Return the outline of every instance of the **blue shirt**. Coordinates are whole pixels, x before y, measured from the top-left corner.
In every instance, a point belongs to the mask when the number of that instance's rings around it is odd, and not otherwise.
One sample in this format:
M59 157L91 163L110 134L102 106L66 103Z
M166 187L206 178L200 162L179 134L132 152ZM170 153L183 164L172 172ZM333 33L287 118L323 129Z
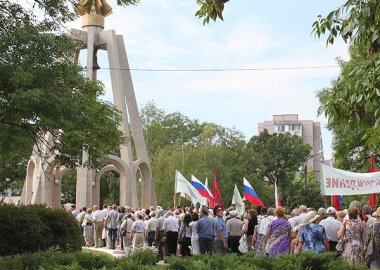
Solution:
M317 253L321 253L326 252L326 249L324 244L324 240L328 240L324 227L321 225L313 223L311 223L302 227L299 240L300 242L304 242L304 248L303 246L304 251L311 251Z
M225 239L229 238L228 237L227 229L226 227L225 220L222 218L218 217L216 221L215 227L216 229L216 240L221 240L221 239L218 232L221 231L223 232L224 238Z
M212 238L214 234L213 231L214 226L214 222L207 216L203 216L198 220L196 225L196 229L198 233L198 237L205 237Z

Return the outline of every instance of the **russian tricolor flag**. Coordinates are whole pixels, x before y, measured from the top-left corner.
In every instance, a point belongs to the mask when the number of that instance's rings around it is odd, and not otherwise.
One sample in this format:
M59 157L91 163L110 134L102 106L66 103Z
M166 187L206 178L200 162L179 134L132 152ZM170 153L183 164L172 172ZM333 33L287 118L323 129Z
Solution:
M258 195L253 188L249 183L247 180L248 179L242 178L244 179L243 186L244 184L244 189L243 193L246 200L251 203L255 205L260 205L264 206L263 202L261 200Z
M197 191L204 197L210 200L210 201L214 201L215 199L209 190L205 187L203 183L196 178L196 177L192 175L191 178L192 184Z

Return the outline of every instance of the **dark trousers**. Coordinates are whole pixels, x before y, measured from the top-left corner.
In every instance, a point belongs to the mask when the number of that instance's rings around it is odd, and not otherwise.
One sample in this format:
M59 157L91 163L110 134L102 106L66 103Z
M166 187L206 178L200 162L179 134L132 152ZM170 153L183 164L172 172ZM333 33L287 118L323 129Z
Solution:
M225 255L227 252L226 248L225 248L222 240L215 240L215 252L219 254Z
M153 244L155 236L155 231L149 231L148 234L147 238L148 246L150 246L150 248Z
M191 245L191 239L190 237L186 237L184 238L184 242L185 243L181 244L181 253L182 257L189 256L191 255L190 247Z
M165 233L167 234L166 235L167 247L168 255L176 255L177 244L178 238L178 232L174 232L169 231Z
M329 241L330 251L334 251L332 252L336 251L336 246L338 242L334 241Z
M111 249L116 249L115 242L116 244L117 234L117 228L115 229L108 228L108 236L109 240L108 241L110 250Z
M208 237L199 237L198 239L199 243L199 247L201 255L202 254L211 254L212 252L212 238Z
M241 236L229 236L228 241L228 245L231 250L232 253L239 253L238 246L239 248L239 243Z
M158 260L163 260L164 258L164 241L165 233L163 231L159 231L157 239L158 256ZM166 239L165 240L166 242Z

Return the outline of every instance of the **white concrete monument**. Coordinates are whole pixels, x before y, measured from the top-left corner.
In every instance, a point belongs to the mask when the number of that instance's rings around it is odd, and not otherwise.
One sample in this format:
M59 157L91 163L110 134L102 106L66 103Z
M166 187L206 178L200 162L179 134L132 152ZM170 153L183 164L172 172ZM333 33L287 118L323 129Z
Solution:
M82 16L82 26L83 30L71 29L70 34L71 38L81 41L83 45L83 49L87 49L87 77L96 81L96 73L99 68L97 61L97 50L107 50L113 92L114 104L122 114L122 122L119 128L128 139L128 144L120 146L120 156L109 155L107 161L108 165L99 171L90 170L82 166L77 169L76 200L76 207L89 207L95 204L99 204L100 196L100 177L105 173L112 170L118 172L120 176L120 205L127 205L133 207L148 207L157 204L146 147L144 139L142 125L138 110L126 52L122 35L116 35L114 30L104 30L104 18L112 13L112 9L105 0L94 0L92 5L86 5L87 0L81 0L77 10ZM47 134L44 142L36 145L27 167L27 174L22 193L20 202L24 204L45 203L54 207L60 207L61 195L61 184L63 175L68 169L56 164L53 153L49 152L45 142L54 143L51 134ZM141 203L138 202L136 176L139 170L141 175ZM133 137L137 160L133 159L132 149L130 143ZM88 159L87 153L83 151L82 164ZM74 56L77 62L80 51ZM130 125L132 133L128 129Z

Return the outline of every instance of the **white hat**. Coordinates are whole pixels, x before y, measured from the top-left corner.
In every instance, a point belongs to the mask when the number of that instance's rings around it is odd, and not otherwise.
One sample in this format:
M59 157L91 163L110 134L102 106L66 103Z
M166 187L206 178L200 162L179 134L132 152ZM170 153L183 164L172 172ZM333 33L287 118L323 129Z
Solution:
M314 211L311 211L306 214L305 223L312 223L314 221L319 217L321 216L319 215Z
M237 211L235 210L233 210L229 212L230 216L232 217L236 217L237 215Z
M337 210L333 207L328 207L326 212L329 214L337 213Z

